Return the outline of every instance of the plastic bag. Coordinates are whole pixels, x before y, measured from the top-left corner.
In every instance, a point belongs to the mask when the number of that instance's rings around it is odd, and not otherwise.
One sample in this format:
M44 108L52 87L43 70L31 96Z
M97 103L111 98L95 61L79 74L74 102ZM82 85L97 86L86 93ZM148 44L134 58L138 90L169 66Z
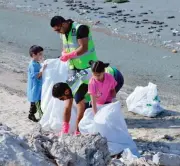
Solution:
M68 74L68 64L60 61L59 59L49 59L44 62L47 64L47 68L45 70L43 74L43 82L42 89L41 102L41 106L43 113L43 115L40 121L40 123L43 129L46 130L50 131L51 130L55 132L59 132L61 128L63 114L64 108L64 101L60 101L60 100L53 97L52 96L52 88L54 84L60 82L64 82L67 80ZM70 130L70 132L74 132L75 131L76 113L77 115L76 108L73 104L73 107L71 111Z
M111 155L117 154L123 151L124 149L129 148L133 153L135 155L139 156L139 154L136 146L128 132L127 126L124 119L123 115L121 113L121 106L119 101L116 102L105 105L104 105L98 108L98 111L94 117L94 115L92 109L92 108L87 109L84 114L84 116L80 122L79 125L80 132L83 134L90 134L99 133L104 137L107 139L109 151L110 151Z
M150 117L154 117L156 116L163 111L163 110L160 105L160 100L158 96L157 87L158 86L152 83L149 83L148 86L144 87L139 86L135 88L134 92L129 95L126 101L128 110L129 111L145 116Z

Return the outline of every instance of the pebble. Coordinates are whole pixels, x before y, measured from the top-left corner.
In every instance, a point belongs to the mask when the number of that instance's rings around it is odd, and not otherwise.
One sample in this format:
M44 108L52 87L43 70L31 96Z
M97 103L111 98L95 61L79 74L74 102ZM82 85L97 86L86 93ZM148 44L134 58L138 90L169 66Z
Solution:
M113 6L110 8L117 8L117 6Z
M168 16L167 19L171 19L176 17L175 16Z
M131 14L125 14L122 16L129 16Z
M147 15L149 13L146 12L144 12L139 14L143 15Z
M174 32L171 34L174 36L176 36L176 33Z
M169 78L173 78L173 76L172 75L168 75Z
M155 31L151 30L147 33L153 33Z
M177 53L177 50L173 49L175 50L172 50L172 53Z
M174 138L168 135L164 135L164 137L162 138L169 140L170 141L174 140Z
M114 11L117 13L122 13L122 10L116 10L118 11Z
M58 0L53 0L54 2L58 2Z

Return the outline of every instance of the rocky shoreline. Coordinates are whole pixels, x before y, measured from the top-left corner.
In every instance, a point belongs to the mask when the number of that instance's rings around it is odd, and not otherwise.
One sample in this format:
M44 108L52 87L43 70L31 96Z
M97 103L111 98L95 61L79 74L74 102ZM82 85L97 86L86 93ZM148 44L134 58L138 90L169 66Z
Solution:
M67 0L62 1L60 0L49 2L43 2L39 0L33 0L31 3L26 0L11 0L5 2L1 0L0 6L19 10L32 13L51 17L59 14L68 16L80 22L81 21L93 26L94 29L98 29L102 32L104 32L114 36L127 39L136 42L145 43L152 46L165 48L170 49L175 53L180 50L180 45L178 36L180 36L180 23L178 24L177 20L177 16L166 13L161 17L157 13L157 9L153 10L145 4L139 5L141 4L131 2L120 4L110 2L106 3L102 0L93 0L90 2L83 0L79 1ZM178 14L178 10L174 9L173 13ZM133 9L133 5L136 5L135 9Z

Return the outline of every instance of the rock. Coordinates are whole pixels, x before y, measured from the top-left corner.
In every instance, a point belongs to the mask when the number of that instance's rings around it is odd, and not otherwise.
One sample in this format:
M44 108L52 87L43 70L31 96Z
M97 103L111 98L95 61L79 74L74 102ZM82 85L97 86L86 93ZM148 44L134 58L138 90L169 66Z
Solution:
M100 24L100 21L96 21L95 24L96 25Z
M168 75L169 78L173 78L173 76L172 75Z
M149 13L145 12L143 12L139 14L143 15L147 15Z
M177 53L177 50L173 49L175 50L172 50L172 53Z
M174 36L176 36L176 33L174 32L171 34Z
M126 166L120 161L122 160L116 159L112 159L110 164L107 166Z
M151 30L147 33L153 33L154 31L155 30Z
M168 16L167 19L171 19L176 17L175 16Z
M129 16L131 14L125 14L122 16Z
M0 134L1 141L0 146L0 165L34 165L43 166L45 165L50 166L54 166L54 164L49 160L47 158L44 154L34 152L34 150L33 149L29 147L28 143L20 136L20 137L11 132L10 131L6 126L1 125Z
M136 23L137 25L141 24L138 20Z
M128 2L128 0L112 0L113 3L123 3Z
M99 134L95 135L77 136L64 135L62 139L58 141L56 138L53 142L53 144L51 150L50 150L52 155L56 158L56 162L60 165L65 166L69 164L71 164L75 166L86 166L90 165L97 166L103 166L107 165L110 161L110 154L108 150L107 141L104 137L103 139Z
M116 10L118 11L114 11L117 13L122 13L122 10Z
M169 166L180 166L180 156L178 155L172 154L168 154L159 152L153 156L153 162L158 165Z

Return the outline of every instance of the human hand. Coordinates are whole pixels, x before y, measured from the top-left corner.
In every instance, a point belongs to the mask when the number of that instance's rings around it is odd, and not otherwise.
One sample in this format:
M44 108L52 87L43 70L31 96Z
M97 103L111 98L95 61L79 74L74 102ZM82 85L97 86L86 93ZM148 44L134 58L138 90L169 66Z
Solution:
M61 55L60 60L65 62L69 60L70 59L77 57L77 52L75 51L69 52L71 53L67 53L64 51L62 51L62 57Z
M68 53L67 53L64 51L62 51L61 55L60 60L64 62L68 61L69 59Z
M44 71L47 66L47 64L44 64L42 68L42 71Z

